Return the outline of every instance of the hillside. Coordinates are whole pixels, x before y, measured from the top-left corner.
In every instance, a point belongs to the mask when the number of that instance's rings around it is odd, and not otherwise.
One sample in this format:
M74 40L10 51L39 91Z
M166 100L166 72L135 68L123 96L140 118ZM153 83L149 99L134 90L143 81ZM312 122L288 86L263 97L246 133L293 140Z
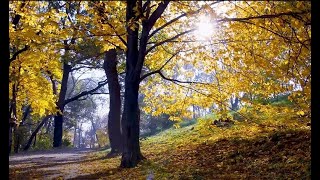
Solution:
M196 125L192 125L177 129L170 129L159 134L142 141L142 151L147 160L143 161L138 167L130 169L122 169L118 168L120 157L105 159L108 150L98 152L91 154L89 159L81 164L81 176L76 177L76 179L102 178L105 179L145 179L150 176L156 179L259 179L310 179L310 173L311 159L310 155L311 149L311 134L310 127L299 123L285 123L278 122L277 125L247 123L243 122L235 125L229 128L219 128L211 125L210 130L202 130Z

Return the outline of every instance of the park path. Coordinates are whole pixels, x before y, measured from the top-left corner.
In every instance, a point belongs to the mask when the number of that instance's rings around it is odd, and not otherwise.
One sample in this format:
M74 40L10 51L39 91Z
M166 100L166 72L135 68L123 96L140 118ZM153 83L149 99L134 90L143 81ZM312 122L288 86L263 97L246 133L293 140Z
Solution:
M92 152L97 151L92 149L56 149L54 150L22 153L15 155L9 156L9 179L68 179L73 178L79 176L80 168L80 162L83 162L87 160L86 156Z

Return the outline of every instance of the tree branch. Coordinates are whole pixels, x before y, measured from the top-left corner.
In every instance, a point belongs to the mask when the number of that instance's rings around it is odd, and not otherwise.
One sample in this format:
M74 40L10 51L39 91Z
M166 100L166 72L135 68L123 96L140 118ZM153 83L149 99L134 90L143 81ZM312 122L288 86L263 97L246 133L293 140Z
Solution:
M176 35L173 37L157 43L148 49L147 48L146 54L158 46L159 46L167 42L169 42L173 40L178 38L179 37L183 35L191 32L196 30L195 28L193 29L188 30Z
M294 12L287 12L276 14L270 14L257 16L253 16L242 18L224 18L216 21L218 22L222 22L239 21L245 21L255 19L261 19L276 18L282 16L294 16L302 14L310 13L309 9L308 11Z
M190 89L202 95L212 99L225 106L229 109L233 111L241 116L245 119L250 121L251 120L244 115L231 107L227 105L225 105L225 102L221 101L220 102L217 98L213 97L211 96L213 95L208 95L199 91L196 89L182 85L175 82L172 82L177 85L185 88Z
M171 20L155 30L148 36L148 40L149 39L153 36L158 32L166 27L171 24L177 21L181 18L187 16L189 14L195 14L201 11L205 6L203 6L197 10L190 13L191 12L184 13L177 17ZM220 2L221 1L216 1L218 2L214 2L209 5L210 6Z
M97 90L108 83L108 81L106 80L99 82L97 87L94 88L88 91L84 91L77 95L71 98L65 100L63 104L64 106L71 102L72 102L79 99L80 98L87 95L92 94Z
M111 24L107 21L106 23L113 29L116 35L125 46L127 46L127 44L123 38L122 39L121 35L118 34L112 24Z
M161 16L168 5L170 1L166 0L164 2L160 3L160 4L157 8L151 15L147 22L148 29L148 33L154 25L155 23L160 17ZM149 39L149 38L150 37L146 38Z
M160 71L158 72L157 72L163 79L174 82L179 83L194 84L211 85L208 83L199 82L191 81L182 81L178 80L165 77L161 71Z
M26 44L24 48L19 50L13 54L12 58L9 59L9 63L10 63L16 59L18 55L25 51L27 51L29 48L28 44L27 46Z
M139 82L140 82L144 79L149 76L160 72L165 66L167 64L174 58L172 57L174 57L181 51L179 51L177 52L170 57L158 70L144 74L140 79Z
M74 71L85 68L90 69L94 69L103 68L100 66L79 66L81 67L76 67L72 68L72 70L70 71Z

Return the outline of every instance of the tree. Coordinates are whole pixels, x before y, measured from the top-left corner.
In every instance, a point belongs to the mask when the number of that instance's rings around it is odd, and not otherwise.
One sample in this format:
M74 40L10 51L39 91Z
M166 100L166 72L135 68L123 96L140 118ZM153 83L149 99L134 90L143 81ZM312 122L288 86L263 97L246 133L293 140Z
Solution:
M122 152L123 145L122 142L122 137L120 121L121 109L121 104L120 91L121 89L118 78L117 65L117 54L116 49L112 49L106 52L106 53L104 62L103 67L105 71L108 81L109 96L110 102L109 106L110 108L108 118L108 129L109 139L111 150L110 155L117 153Z
M223 2L219 1L205 2L192 2L146 1L136 0L124 2L102 2L62 3L57 6L58 11L57 15L48 10L42 5L36 10L27 3L19 10L21 3L12 3L15 10L14 14L22 14L17 27L11 22L10 30L12 43L10 50L12 59L10 73L10 110L12 115L17 114L17 119L21 119L21 106L30 104L35 113L43 115L56 112L56 99L50 85L48 69L56 80L62 80L61 67L64 62L76 70L75 63L79 65L77 48L81 41L93 40L94 44L101 47L99 52L103 53L117 47L126 51L124 108L121 120L124 146L121 163L121 167L135 167L143 157L140 151L139 138L139 125L140 113L138 100L139 90L146 94L144 111L155 116L168 113L170 120L178 121L184 118L192 117L192 105L205 109L212 108L219 118L226 116L236 103L230 104L230 97L236 97L244 106L260 108L261 99L269 99L281 94L290 94L289 99L296 104L291 113L310 114L311 57L310 53L311 39L311 23L310 2ZM197 24L206 13L210 20L206 23L215 25L216 32L204 39L200 37ZM28 63L32 65L29 71L33 73L41 72L41 76L32 76L36 81L20 72L27 67ZM94 93L95 88L65 100L60 103L65 104L78 98ZM41 53L42 47L39 42L53 42L45 47L49 50L47 54ZM38 33L35 18L39 23L43 33ZM26 10L32 14L30 20L24 15ZM108 81L101 81L96 87L100 87ZM49 64L41 70L39 64ZM44 91L49 97L39 97ZM42 12L45 19L37 18ZM35 84L26 88L27 82ZM236 112L240 113L246 108L241 108ZM243 95L250 95L250 100ZM64 92L62 87L58 91ZM75 10L70 13L68 9ZM50 26L53 33L49 32ZM53 62L48 60L53 57ZM59 61L62 56L63 62Z

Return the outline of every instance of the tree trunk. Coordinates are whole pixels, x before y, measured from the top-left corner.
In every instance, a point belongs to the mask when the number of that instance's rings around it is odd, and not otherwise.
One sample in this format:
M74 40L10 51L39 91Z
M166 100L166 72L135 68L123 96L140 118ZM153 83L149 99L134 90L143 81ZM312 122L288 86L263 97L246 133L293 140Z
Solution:
M9 142L8 149L9 147L8 151L9 155L11 153L12 141L13 128L13 124L9 122Z
M79 136L78 143L78 148L81 148L81 135L82 123L81 123L78 130L78 135L79 133L78 138Z
M34 137L33 148L35 148L36 147L37 135L36 133Z
M94 133L94 138L93 138L95 141L95 137L96 138L98 145L99 149L101 147L99 142L99 138L98 137L96 128L94 123L92 119L91 120L92 126ZM94 143L95 143L96 142L94 142Z
M13 98L12 96L11 104L9 110L9 141L9 154L11 153L12 143L13 136L13 132L17 124L16 113L17 115L16 108L16 86L15 82L12 86L12 94ZM20 69L19 70L20 72Z
M140 40L138 35L139 29L139 25L137 22L137 20L133 22L136 28L132 29L130 24L126 27L127 33L126 71L125 84L125 94L124 111L121 126L122 124L122 130L124 142L122 157L120 166L126 168L134 167L144 158L141 153L140 149L139 138L139 134L140 114L138 101L138 97L140 77L145 58L147 52L146 48L148 40L149 33L152 28L167 6L169 1L161 2L157 8L152 14L148 20L142 20L142 30ZM135 6L142 7L142 1L132 0L127 0L126 15L126 22L129 22L133 19L137 19L137 14L135 10ZM138 41L139 43L139 51L138 48Z
M63 127L63 119L64 103L65 99L67 90L67 86L69 74L71 71L71 66L66 63L64 63L63 66L63 75L62 79L61 88L59 95L59 99L57 105L57 107L61 112L62 113L58 112L57 113L54 119L54 130L53 147L59 147L62 145Z
M139 80L142 67L137 67L136 68L139 56L138 45L138 27L133 30L127 27L127 33L128 31L127 40L126 65L125 90L124 110L122 119L122 123L123 143L124 143L122 157L120 167L128 168L135 167L143 158L143 157L140 151L139 136L139 109L138 102ZM135 17L133 10L136 4L136 0L131 1L127 0L127 12L126 16L127 22L133 17ZM140 46L140 49L145 48ZM142 35L145 36L145 34Z
M77 133L76 135L77 127L77 123L74 128L74 134L73 143L73 147L76 147L76 139Z
M139 83L137 82L130 82L126 81L125 98L125 106L124 110L122 126L123 128L122 130L124 138L124 146L121 163L121 167L134 167L144 158L141 153L140 148L139 138L140 132L139 124L140 122L140 114L138 102L138 95Z
M42 120L38 125L36 129L34 130L29 139L27 144L26 145L23 150L26 151L30 148L30 146L32 143L33 139L34 139L41 128L50 117L51 119L51 116L46 116L46 117L42 119Z
M230 100L231 104L231 109L235 111L236 109L237 111L239 107L238 103L239 105L239 98L237 97L234 98L234 100L232 96Z
M123 147L122 140L121 128L120 117L121 109L120 86L118 78L117 65L117 56L116 49L112 49L105 53L105 58L103 66L108 80L108 85L110 101L108 119L108 132L111 150L110 154L122 152Z
M59 114L54 117L54 132L53 147L60 147L62 143L63 127L63 115L61 114Z
M20 126L15 127L14 130L14 152L17 153L19 152L20 145L21 141L21 136L23 136L22 131L21 133L21 128L19 127L24 126L25 121L26 121L31 109L31 108L30 104L29 107L28 105L24 112L23 117L20 124L18 125Z
M20 135L21 137L20 133L21 133L19 129L17 128L18 127L14 128L14 152L17 153L19 152L20 140L21 139Z

